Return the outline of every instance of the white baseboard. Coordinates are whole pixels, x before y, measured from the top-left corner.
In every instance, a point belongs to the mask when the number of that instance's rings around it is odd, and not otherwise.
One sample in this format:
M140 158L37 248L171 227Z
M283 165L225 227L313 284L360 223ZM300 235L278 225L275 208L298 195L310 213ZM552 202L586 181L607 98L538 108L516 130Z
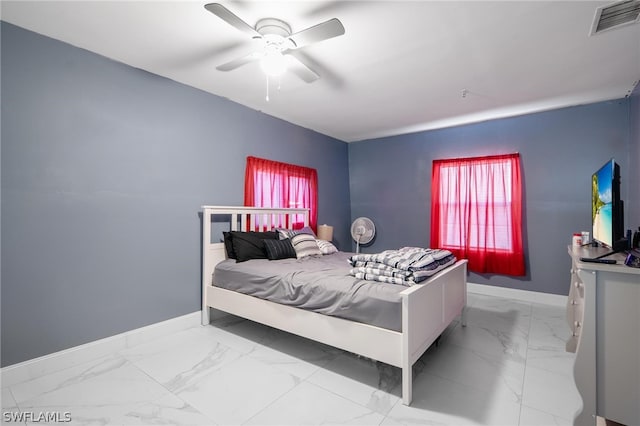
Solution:
M108 337L23 362L4 367L0 371L0 382L3 388L9 386L29 380L105 356L115 352L156 338L200 325L201 311L197 311L192 313Z
M467 288L469 292L485 295L513 299L525 302L547 304L557 306L566 306L567 300L567 296L516 289L472 283L467 283Z

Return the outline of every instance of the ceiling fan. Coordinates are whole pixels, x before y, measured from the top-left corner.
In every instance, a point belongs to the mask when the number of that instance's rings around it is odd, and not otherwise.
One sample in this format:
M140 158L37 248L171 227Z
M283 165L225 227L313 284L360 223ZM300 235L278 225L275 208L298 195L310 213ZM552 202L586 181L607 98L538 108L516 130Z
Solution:
M345 30L342 24L338 19L334 18L292 34L291 27L285 22L275 18L268 18L260 19L254 27L248 24L219 3L211 3L204 6L207 10L237 29L250 36L257 45L254 51L244 56L232 60L215 68L221 71L230 71L254 61L260 61L261 68L269 76L277 76L289 69L304 81L310 83L318 79L319 75L299 58L290 54L296 50L318 42L345 34Z

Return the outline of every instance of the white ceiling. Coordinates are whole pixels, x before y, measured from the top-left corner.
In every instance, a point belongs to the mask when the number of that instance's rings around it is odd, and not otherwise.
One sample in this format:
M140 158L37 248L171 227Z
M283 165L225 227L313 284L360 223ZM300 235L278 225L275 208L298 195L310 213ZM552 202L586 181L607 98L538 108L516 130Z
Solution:
M405 1L219 1L251 26L262 17L275 17L290 23L293 33L335 17L342 21L346 34L298 50L322 77L309 85L293 75L284 75L279 92L272 84L270 102L265 101L266 79L255 62L229 72L218 71L215 66L250 52L249 37L203 8L208 1L144 1L1 1L2 20L223 97L290 122L348 142L442 127L623 97L629 94L640 77L640 23L589 36L596 8L611 1Z

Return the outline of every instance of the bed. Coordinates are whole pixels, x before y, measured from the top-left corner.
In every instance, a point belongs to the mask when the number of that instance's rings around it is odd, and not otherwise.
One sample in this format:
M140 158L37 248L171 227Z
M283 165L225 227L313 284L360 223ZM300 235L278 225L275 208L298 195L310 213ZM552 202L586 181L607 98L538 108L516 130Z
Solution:
M203 206L202 248L202 325L209 325L211 318L210 309L216 309L391 365L402 368L402 403L409 405L412 399L412 366L456 317L461 316L461 323L465 325L465 311L467 296L467 260L460 260L421 283L408 287L396 286L399 299L399 326L374 325L277 303L228 289L215 286L216 278L214 274L215 267L226 259L225 245L216 229L222 224L232 231L264 231L282 227L291 228L293 222L308 224L308 209L287 209L217 206Z

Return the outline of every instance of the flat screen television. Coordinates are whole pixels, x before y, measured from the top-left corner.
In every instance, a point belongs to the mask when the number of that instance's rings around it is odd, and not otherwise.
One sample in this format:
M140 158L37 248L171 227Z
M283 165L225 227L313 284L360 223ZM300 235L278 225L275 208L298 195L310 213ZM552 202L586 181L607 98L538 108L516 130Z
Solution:
M620 197L620 166L612 159L606 163L597 171L592 176L592 232L593 240L606 247L616 250L621 250L621 241L624 237L623 210L622 201Z

